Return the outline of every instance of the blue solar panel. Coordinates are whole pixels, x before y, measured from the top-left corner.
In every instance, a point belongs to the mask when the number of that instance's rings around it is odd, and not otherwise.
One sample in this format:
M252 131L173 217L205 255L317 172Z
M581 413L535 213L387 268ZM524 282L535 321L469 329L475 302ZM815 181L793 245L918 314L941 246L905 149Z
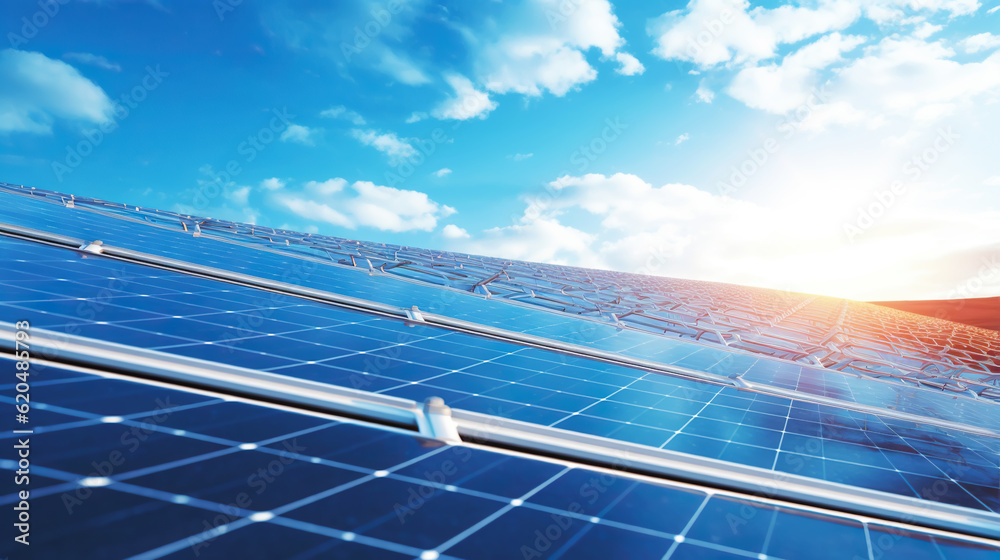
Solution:
M995 439L729 387L673 377L426 326L408 326L401 321L238 286L94 256L83 259L71 251L0 238L0 261L21 259L20 278L3 283L23 290L4 310L4 316L19 320L30 316L34 326L238 366L416 400L440 395L453 407L766 469L1000 513L996 491L1000 446ZM101 299L86 301L76 299L98 294ZM31 277L58 279L41 283Z
M36 408L63 415L63 420L38 426L33 437L32 483L32 547L49 557L218 558L250 557L339 558L759 558L842 557L845 552L873 560L919 547L920 557L974 559L998 554L998 548L898 524L883 524L852 516L794 506L688 484L661 482L462 445L447 445L411 434L326 416L295 412L155 385L115 379L49 366L52 378L35 384ZM5 508L19 501L15 494L0 497ZM0 469L16 470L16 462L3 458ZM97 405L79 395L106 395ZM5 540L0 554L17 551Z
M952 398L939 392L843 374L837 371L780 361L709 345L666 338L646 332L616 329L614 325L546 311L536 306L515 305L509 300L489 300L466 292L444 291L441 287L406 281L380 274L371 276L361 269L309 263L278 247L278 253L261 250L261 246L223 242L205 237L194 237L177 229L177 224L157 228L138 220L102 215L82 208L69 209L39 200L7 195L8 204L0 209L0 221L92 240L100 237L105 243L267 279L293 282L299 285L409 308L414 304L427 311L569 343L577 343L627 356L724 375L743 375L745 379L814 394L941 419L956 420L1000 431L1000 420L993 403L970 401L954 407Z

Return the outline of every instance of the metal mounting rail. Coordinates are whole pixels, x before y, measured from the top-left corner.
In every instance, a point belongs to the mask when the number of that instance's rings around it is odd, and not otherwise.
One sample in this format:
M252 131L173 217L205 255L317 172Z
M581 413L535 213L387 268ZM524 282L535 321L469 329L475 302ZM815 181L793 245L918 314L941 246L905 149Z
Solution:
M396 306L206 266L132 250L100 244L100 254L106 257L274 292L413 322L413 321L503 341L672 376L728 386L740 389L917 423L966 432L987 437L1000 438L1000 433L990 429L958 422L827 397L724 376L611 352L449 317ZM96 243L8 224L0 223L0 234L57 245L76 250Z
M33 328L30 332L33 354L46 361L84 367L135 378L148 379L196 389L207 389L266 402L407 428L450 443L462 441L603 468L619 472L686 481L764 498L805 505L990 539L1000 539L1000 515L947 504L912 498L625 442L461 410L449 411L440 400L430 399L422 406L413 401L182 356ZM13 352L15 328L11 323L0 322L0 349Z

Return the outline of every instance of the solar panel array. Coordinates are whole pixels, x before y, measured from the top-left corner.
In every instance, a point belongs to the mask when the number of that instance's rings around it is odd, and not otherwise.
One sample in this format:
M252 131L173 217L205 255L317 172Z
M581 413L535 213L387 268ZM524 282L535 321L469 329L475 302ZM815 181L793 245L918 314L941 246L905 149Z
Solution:
M49 557L82 557L81 551L100 551L100 557L141 559L277 557L314 558L653 558L796 558L809 549L811 558L896 558L916 549L924 558L987 559L998 553L988 545L852 516L775 504L769 501L687 484L637 479L615 473L421 438L412 434L337 418L267 407L224 396L184 391L52 366L34 388L45 423L32 437L45 443L32 466L35 546ZM0 389L0 401L13 402L14 387ZM14 460L2 459L0 469L16 470ZM18 499L8 494L0 502L7 508ZM15 551L9 541L3 543L4 554Z
M473 293L442 289L419 282L402 281L395 277L337 265L329 260L305 260L294 255L277 253L260 244L220 243L218 239L177 228L143 227L151 224L135 216L92 212L84 203L75 203L70 215L66 207L52 203L53 196L12 196L0 210L1 221L87 240L101 239L105 243L196 264L360 298L376 298L379 302L408 308L412 306L488 326L499 326L558 341L584 344L594 348L671 365L721 372L728 376L763 381L770 385L792 387L802 391L878 407L886 407L923 416L954 419L1000 431L1000 420L990 399L964 399L956 407L952 391L900 389L898 384L846 375L841 372L736 351L697 341L683 341L601 322L501 300L484 298ZM133 210L104 203L104 207L117 208L121 213ZM65 194L55 200L70 199Z
M756 288L524 262L375 243L282 230L109 203L89 198L74 198L74 204L94 208L169 228L269 246L275 249L321 257L347 266L360 267L426 283L524 303L576 315L603 319L614 324L671 337L701 341L750 352L873 377L911 382L944 390L1000 399L1000 333L848 300ZM68 195L34 189L31 194L58 201L72 200ZM7 189L25 192L11 184Z
M770 476L829 482L995 517L1000 527L1000 415L985 377L912 382L912 372L878 376L748 346L679 331L655 332L622 316L560 308L539 288L527 304L515 300L513 285L554 288L566 295L601 282L600 294L655 300L679 285L639 278L626 290L612 273L511 262L501 276L467 285L488 269L467 264L472 257L350 242L151 211L41 191L0 188L0 269L0 323L30 319L31 328L151 350L178 360L190 358L419 402L439 396L452 408L562 430L728 464ZM56 555L75 550L101 551L102 557L251 556L264 549L273 557L528 558L791 558L850 557L878 559L920 554L933 558L993 557L1000 549L970 537L823 508L802 506L697 482L649 478L592 469L572 462L420 437L404 430L249 401L229 395L125 380L116 375L48 364L32 373L34 439L45 443L33 458L32 493L39 546ZM465 321L462 330L282 291L273 281L312 289ZM760 293L703 284L675 294L688 308L707 297L745 319L748 307L767 308ZM57 236L49 243L19 227L176 260L189 268L83 252ZM808 310L810 301L777 321L804 345L831 322ZM837 348L871 348L877 322L865 320L871 331L855 338L856 324L832 337ZM908 332L928 345L937 344L924 325L901 316L889 333ZM415 273L424 268L405 250L433 256L433 280ZM623 357L617 362L574 350L583 346ZM495 335L502 331L532 335L530 345ZM896 340L882 357L914 355ZM993 344L989 336L963 329L977 347ZM246 274L248 282L213 276L213 269ZM0 400L14 404L15 386L0 387ZM392 259L370 267L359 262L392 252ZM858 311L843 303L834 324ZM109 537L124 524L135 537ZM552 278L577 279L572 291ZM0 469L17 470L17 462L3 458Z

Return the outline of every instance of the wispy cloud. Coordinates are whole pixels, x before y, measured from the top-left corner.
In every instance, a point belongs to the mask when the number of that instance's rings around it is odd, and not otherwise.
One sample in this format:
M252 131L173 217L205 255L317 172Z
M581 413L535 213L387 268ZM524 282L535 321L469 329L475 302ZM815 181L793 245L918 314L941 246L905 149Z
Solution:
M350 134L364 145L372 147L388 156L391 162L398 162L417 155L417 150L405 140L399 138L395 133L391 132L382 133L378 131L371 129L364 130L360 129L353 129Z
M283 142L288 142L311 146L315 145L315 137L318 131L302 125L290 124L281 134L279 139Z
M497 107L497 103L490 100L488 94L475 88L469 78L456 74L448 74L444 78L454 91L454 94L432 111L432 115L439 119L464 120L475 118L484 118Z
M974 53L995 48L1000 46L1000 37L987 32L971 36L964 39L960 43L966 53Z
M269 191L273 191L278 190L282 188L286 185L286 182L276 177L272 177L261 181L260 186L262 188Z
M433 175L439 178L446 176L452 173L452 170L449 168L443 168L434 172Z
M89 65L116 72L123 70L119 64L111 62L105 57L89 53L75 52L65 53L63 58L69 60Z
M0 91L0 133L20 132L36 134L50 134L55 120L61 120L97 124L109 122L113 109L113 102L100 87L81 75L74 67L62 61L51 59L40 53L8 49L0 50L0 83L4 84Z
M369 227L384 231L400 232L413 231L432 231L437 225L439 219L455 213L455 209L436 202L423 192L393 188L366 181L357 181L351 184L343 178L334 178L324 181L309 181L300 189L293 192L286 189L274 192L273 202L304 219L350 229Z
M342 105L338 105L325 110L320 113L320 116L330 118L346 120L357 126L362 126L367 124L363 116L355 111L348 109Z
M715 93L707 87L705 82L703 79L699 84L695 93L695 96L699 102L707 103L711 104L714 99Z

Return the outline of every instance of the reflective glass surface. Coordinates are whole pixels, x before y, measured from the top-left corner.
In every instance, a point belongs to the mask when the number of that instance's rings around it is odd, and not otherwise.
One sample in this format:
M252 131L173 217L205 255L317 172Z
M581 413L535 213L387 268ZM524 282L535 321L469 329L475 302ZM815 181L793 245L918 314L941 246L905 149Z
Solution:
M51 557L80 557L81 551L98 551L107 558L481 558L845 558L897 558L974 559L995 557L999 549L952 536L927 533L912 527L871 523L853 516L799 508L688 484L649 481L624 475L461 445L447 445L412 434L332 417L312 415L49 366L49 379L35 383L36 409L60 416L36 424L31 481L33 547ZM0 496L0 506L10 507L19 500L13 493ZM0 469L14 471L16 463L3 458ZM15 552L10 541L3 542L0 553ZM104 395L100 404L84 397Z
M17 271L0 284L0 317L9 322L29 318L35 327L421 401L430 396L442 396L450 406L785 473L790 473L997 513L1000 440L756 392L679 378L425 326L408 326L405 322L221 282L7 238L0 238L0 262Z

